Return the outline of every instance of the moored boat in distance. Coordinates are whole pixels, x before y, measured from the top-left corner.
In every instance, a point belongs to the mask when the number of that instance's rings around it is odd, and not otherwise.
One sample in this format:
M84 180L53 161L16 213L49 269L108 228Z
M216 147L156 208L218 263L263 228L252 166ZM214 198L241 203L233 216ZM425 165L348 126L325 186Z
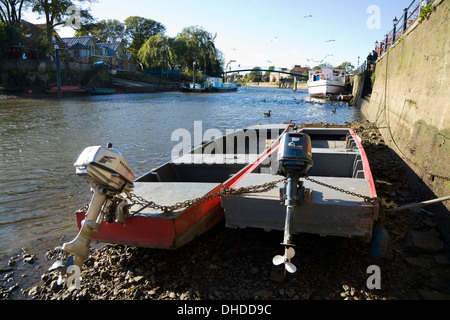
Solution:
M224 83L222 78L214 77L207 77L206 80L205 89L206 91L217 92L230 92L237 91L238 87L236 83L234 82L226 82Z
M183 92L205 92L205 87L198 83L193 84L192 82L190 83L183 82L180 86L180 91Z
M88 93L95 95L102 95L115 94L116 92L116 90L112 88L93 88L87 91L90 92Z
M280 140L281 134L289 130L289 125L281 125L259 125L236 131L207 142L147 173L135 180L133 171L119 152L113 148L93 147L86 148L75 163L78 174L86 178L91 185L93 194L90 205L76 213L77 224L80 230L78 235L72 242L64 244L63 249L76 256L75 263L80 266L89 255L89 245L92 240L102 242L160 249L177 249L213 227L225 218L221 202L220 193L227 188L232 188L250 172L254 172L256 168L268 172L270 165L270 158Z
M86 90L81 89L79 86L61 86L61 92L66 93L86 93ZM57 93L59 92L58 87L53 87L45 92L49 93Z
M346 80L346 71L342 69L336 69L325 68L318 70L311 70L309 73L308 88L309 94L313 97L326 98L330 95L338 95L345 90Z
M181 92L205 92L207 93L214 92L230 92L237 91L238 87L235 82L223 82L222 78L214 77L206 77L205 82L195 84L195 91L192 82L190 83L183 82L180 87Z

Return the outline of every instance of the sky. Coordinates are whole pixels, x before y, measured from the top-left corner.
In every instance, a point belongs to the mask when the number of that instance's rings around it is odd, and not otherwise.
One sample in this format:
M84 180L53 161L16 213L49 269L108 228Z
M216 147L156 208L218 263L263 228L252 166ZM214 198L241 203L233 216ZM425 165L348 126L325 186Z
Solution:
M215 41L216 48L223 52L226 62L233 60L237 61L230 64L230 68L259 66L262 67L291 68L295 65L314 67L322 61L336 66L347 60L357 67L359 58L360 64L365 60L370 51L374 49L376 40L380 41L386 33L392 30L394 17L400 18L404 9L410 5L413 0L224 0L220 1L214 0L95 0L90 4L82 6L90 8L91 14L98 20L116 19L123 22L128 16L140 16L158 21L166 27L166 35L174 37L185 27L194 26L202 27L213 35L217 34ZM45 23L44 19L31 12L25 12L24 19L36 23ZM67 27L58 29L59 34L64 37L73 36L74 30Z

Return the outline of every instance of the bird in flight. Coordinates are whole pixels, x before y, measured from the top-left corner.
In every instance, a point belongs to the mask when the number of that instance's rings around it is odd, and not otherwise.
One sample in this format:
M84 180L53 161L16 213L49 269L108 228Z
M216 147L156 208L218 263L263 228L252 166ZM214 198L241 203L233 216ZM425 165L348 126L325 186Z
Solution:
M310 18L314 16L311 15L308 15L304 16L304 18Z
M316 60L307 58L305 59L309 62L310 61L312 61L316 63L322 63L327 57L332 56L334 55L330 54L328 55L327 55L321 60Z
M213 38L208 40L209 41L213 43L214 43L217 36L217 32L216 32Z
M326 40L328 41L324 41L327 42L332 42L336 40Z
M332 56L334 55L331 54L327 55L319 62L322 63L327 57Z

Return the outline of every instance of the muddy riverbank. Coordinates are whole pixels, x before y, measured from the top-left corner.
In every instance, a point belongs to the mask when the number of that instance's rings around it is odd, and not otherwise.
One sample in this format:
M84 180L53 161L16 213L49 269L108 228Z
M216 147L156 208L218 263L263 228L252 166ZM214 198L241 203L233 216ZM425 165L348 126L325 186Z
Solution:
M425 209L385 215L384 223L390 235L391 245L387 258L376 258L369 254L368 245L358 241L331 237L323 238L313 235L297 235L294 239L296 246L296 264L299 270L296 274L284 276L281 268L272 266L272 257L280 252L280 234L276 232L267 233L260 230L232 230L220 225L179 250L167 251L112 245L103 245L92 248L90 256L82 270L82 280L80 289L69 289L58 283L59 272L47 270L61 256L61 252L49 247L43 255L24 250L1 267L0 299L55 300L282 300L421 300L450 299L450 264L449 253L437 214L430 208ZM361 138L370 162L382 208L390 208L417 201L418 186L409 184L403 162L386 146L377 128L368 122L361 121L349 124ZM381 289L368 289L367 282L369 277L368 266L379 266L381 273ZM33 283L36 273L40 278Z

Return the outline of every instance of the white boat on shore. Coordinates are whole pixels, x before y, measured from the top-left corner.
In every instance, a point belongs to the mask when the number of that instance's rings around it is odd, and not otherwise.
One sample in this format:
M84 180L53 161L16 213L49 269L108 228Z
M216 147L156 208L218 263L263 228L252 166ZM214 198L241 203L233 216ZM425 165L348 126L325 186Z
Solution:
M331 69L326 68L318 70L312 70L309 72L308 89L310 95L314 97L326 98L330 95L338 95L345 90L346 78L346 71L341 69Z

